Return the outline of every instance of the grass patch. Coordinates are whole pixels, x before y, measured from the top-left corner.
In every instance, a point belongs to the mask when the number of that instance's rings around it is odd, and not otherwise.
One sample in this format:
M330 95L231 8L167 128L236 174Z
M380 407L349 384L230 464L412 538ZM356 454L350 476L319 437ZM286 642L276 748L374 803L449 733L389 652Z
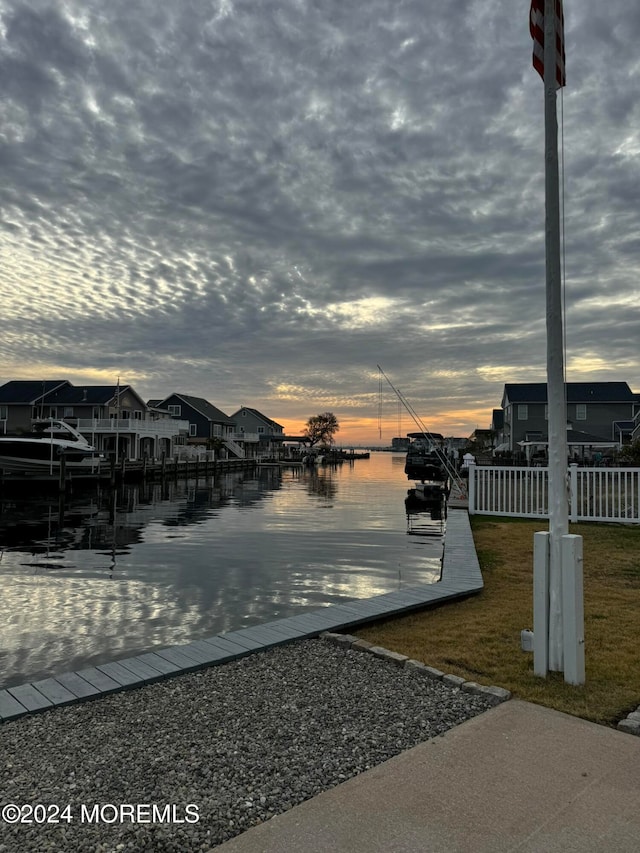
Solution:
M533 533L547 528L544 521L472 516L471 525L485 586L480 594L458 602L445 604L403 617L387 620L357 631L360 637L445 671L484 684L502 686L520 698L603 724L614 725L640 704L640 671L638 645L638 626L640 619L640 526L586 523L571 525L569 530L584 537L584 592L586 684L578 687L565 684L562 673L552 673L546 680L533 676L533 655L520 649L520 631L533 626L532 600L533 578Z

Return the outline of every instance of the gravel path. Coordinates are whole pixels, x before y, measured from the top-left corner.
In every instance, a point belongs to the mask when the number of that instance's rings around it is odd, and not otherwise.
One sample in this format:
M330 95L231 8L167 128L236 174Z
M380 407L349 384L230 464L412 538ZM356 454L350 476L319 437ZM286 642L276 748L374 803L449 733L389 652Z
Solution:
M53 851L100 853L104 851L206 851L246 829L490 708L496 699L464 692L367 654L320 640L303 640L224 665L80 705L66 707L1 725L0 805L41 803L45 808L21 813L34 823L0 823L0 852ZM34 822L58 817L58 823ZM10 806L5 818L14 816Z

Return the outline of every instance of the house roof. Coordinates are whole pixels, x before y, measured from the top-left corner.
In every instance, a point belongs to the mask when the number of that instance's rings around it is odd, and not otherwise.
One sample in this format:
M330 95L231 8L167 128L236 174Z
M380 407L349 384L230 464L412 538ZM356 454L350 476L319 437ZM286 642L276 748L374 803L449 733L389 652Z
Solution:
M256 409L245 406L242 406L239 412L244 410L250 412L256 417L262 420L269 425L278 429L285 429L282 425L269 418L260 412Z
M210 421L231 426L235 423L230 417L203 398L193 396L179 393L173 393L163 400L156 402L156 407L166 408L168 401L175 398L180 400Z
M16 404L31 405L40 401L42 397L57 388L71 384L66 380L43 380L39 381L23 380L13 380L0 387L0 402L4 404Z
M139 396L130 385L92 385L74 386L66 380L25 381L13 380L0 387L0 402L7 404L35 405L43 402L47 405L76 405L80 404L95 405L106 405L115 398L119 391L121 395L126 391L134 394L139 400ZM141 405L145 403L140 399Z
M613 427L614 431L625 432L631 432L634 430L635 422L634 420L622 420L620 421L613 421Z
M126 390L132 390L129 385L87 386L67 386L56 391L46 396L46 404L71 405L75 404L100 405L107 405L118 393L118 389L121 395Z
M566 383L567 401L571 403L586 403L590 402L609 403L633 403L635 396L626 382L593 382L589 383ZM508 403L547 403L547 383L530 383L514 384L509 383L504 385L503 408Z

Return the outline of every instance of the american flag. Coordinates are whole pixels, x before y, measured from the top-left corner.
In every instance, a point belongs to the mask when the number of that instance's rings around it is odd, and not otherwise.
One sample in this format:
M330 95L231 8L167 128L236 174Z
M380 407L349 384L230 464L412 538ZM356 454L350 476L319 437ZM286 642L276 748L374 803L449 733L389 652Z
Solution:
M530 12L530 32L534 42L533 51L533 65L544 81L544 14L545 0L532 0ZM560 88L566 85L565 66L564 31L564 21L562 5L562 0L554 0L555 10L556 56L556 67L555 72L556 88Z

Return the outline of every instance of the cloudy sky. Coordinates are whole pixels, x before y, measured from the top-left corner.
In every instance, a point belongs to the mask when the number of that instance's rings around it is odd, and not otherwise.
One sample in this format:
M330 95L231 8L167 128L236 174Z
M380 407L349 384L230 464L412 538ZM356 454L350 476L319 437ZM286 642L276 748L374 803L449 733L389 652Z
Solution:
M378 364L431 429L458 436L487 425L506 381L544 381L546 374L544 264L544 139L542 82L531 66L528 0L367 0L11 0L0 0L0 291L3 319L0 340L0 380L66 378L75 384L129 382L145 399L179 391L205 397L229 414L242 404L256 407L295 432L310 416L330 409L341 422L340 441L389 443L392 436L415 428L385 381L380 405ZM636 0L565 0L568 85L559 101L564 119L567 380L624 380L640 392L640 6Z

